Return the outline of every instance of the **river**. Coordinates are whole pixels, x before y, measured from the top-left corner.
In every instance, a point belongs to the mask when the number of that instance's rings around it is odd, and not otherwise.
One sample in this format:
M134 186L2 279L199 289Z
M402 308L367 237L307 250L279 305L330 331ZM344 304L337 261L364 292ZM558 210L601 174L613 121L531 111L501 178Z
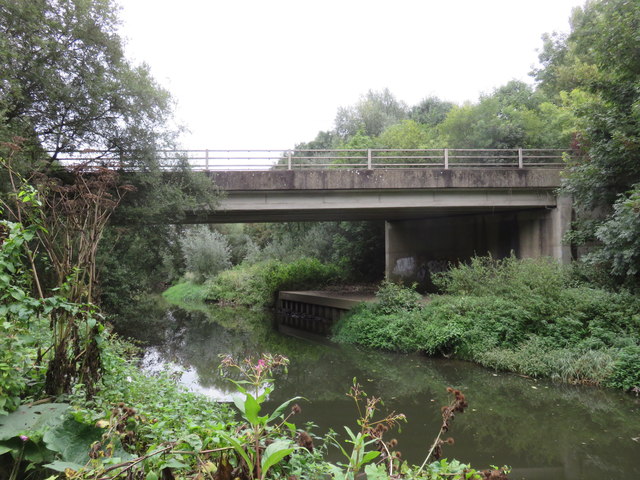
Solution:
M384 401L383 414L392 411L405 414L408 421L399 432L389 433L387 439L396 438L403 457L413 464L421 463L440 426L440 407L448 402L446 387L458 388L466 395L470 407L454 419L449 435L455 439L454 445L444 447L444 456L472 464L476 468L506 465L512 466L511 479L581 480L640 479L640 398L617 391L559 384L488 370L466 362L420 356L364 351L292 330L281 331L271 314L240 309L203 306L186 310L160 302L128 321L120 323L120 333L144 342L144 366L147 370L170 369L181 373L181 383L218 401L228 401L233 388L218 372L219 354L231 354L240 358L266 352L284 354L290 359L289 371L276 376L275 390L266 406L267 410L294 396L303 396L302 413L292 419L299 427L309 421L318 426L313 431L320 436L331 428L344 437L344 424L355 430L357 413L353 401L345 395L355 377L369 395L380 396ZM339 460L339 453L334 449L329 453L332 460Z

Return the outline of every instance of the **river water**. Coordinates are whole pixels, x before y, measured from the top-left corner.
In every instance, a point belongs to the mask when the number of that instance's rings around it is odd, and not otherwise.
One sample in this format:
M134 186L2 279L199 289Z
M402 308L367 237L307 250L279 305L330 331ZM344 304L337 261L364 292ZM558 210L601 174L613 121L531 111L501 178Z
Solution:
M230 308L208 307L186 310L161 303L119 326L120 333L141 340L145 346L144 366L148 370L170 369L181 373L181 383L218 401L228 401L233 388L218 374L219 355L229 353L240 358L266 352L284 354L290 359L289 371L276 376L276 388L265 408L270 409L291 397L302 396L308 400L300 402L302 413L292 419L299 427L309 420L316 425L315 434L325 434L331 427L344 438L344 424L355 430L357 413L353 401L345 395L355 377L369 395L383 397L383 414L393 411L406 414L408 421L399 432L390 433L387 439L397 438L403 457L415 465L421 463L440 426L440 407L448 402L446 386L461 389L469 401L469 408L454 419L449 435L455 439L455 445L444 447L444 456L471 463L475 468L509 464L513 470L509 478L535 480L640 479L640 398L617 391L557 384L489 370L465 362L420 356L364 351L299 332L280 329L270 314ZM332 451L332 460L339 460L339 452Z

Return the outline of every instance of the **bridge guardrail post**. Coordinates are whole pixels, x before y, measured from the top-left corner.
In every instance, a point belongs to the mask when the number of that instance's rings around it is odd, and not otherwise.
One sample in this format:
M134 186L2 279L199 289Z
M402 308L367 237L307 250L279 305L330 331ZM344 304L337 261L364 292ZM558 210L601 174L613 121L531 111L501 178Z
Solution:
M372 168L372 151L373 150L369 149L367 151L367 167L370 171Z
M209 151L207 148L205 151L205 171L209 172Z
M450 149L446 148L444 150L444 169L448 169L449 167L449 157L448 152L449 154L449 150Z
M288 170L292 170L292 155L290 150L288 153L287 151L287 158L288 166Z
M518 166L521 170L523 167L523 150L524 149L520 148L518 150Z

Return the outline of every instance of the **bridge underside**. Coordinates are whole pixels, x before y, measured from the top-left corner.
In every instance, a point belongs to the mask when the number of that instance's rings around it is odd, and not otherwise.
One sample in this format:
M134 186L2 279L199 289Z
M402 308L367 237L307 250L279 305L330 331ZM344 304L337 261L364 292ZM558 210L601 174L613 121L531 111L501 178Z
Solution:
M551 191L526 189L514 190L493 189L489 190L459 190L431 189L406 191L394 190L351 190L307 191L303 190L258 192L238 191L227 192L217 210L192 212L186 219L185 223L209 223L315 221L367 220L390 220L411 219L447 215L477 213L492 213L501 211L555 208L556 198Z

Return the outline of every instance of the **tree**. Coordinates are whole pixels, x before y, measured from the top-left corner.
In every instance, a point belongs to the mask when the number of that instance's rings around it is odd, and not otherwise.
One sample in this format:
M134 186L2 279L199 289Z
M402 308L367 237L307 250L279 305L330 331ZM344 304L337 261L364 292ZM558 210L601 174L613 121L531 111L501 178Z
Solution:
M389 126L382 132L378 138L379 143L385 148L398 149L412 149L435 148L436 140L433 133L424 125L422 125L413 120L404 120L399 123Z
M495 90L492 94L482 96L477 104L466 104L452 109L439 127L440 133L446 141L447 145L453 148L479 148L486 149L499 148L561 148L564 140L562 133L551 128L549 115L556 113L553 109L541 110L545 99L524 82L514 80Z
M172 109L169 93L155 83L145 65L133 66L124 58L122 42L117 33L117 10L112 0L0 0L0 86L0 110L5 128L53 152L53 160L60 152L86 148L93 148L128 153L168 139L165 122Z
M365 95L352 107L339 107L335 121L335 131L340 138L345 140L354 135L359 131L368 136L377 136L387 127L408 117L408 109L404 102L398 101L387 88L380 92L370 91Z
M592 252L586 256L586 261L596 266L606 266L614 281L621 284L626 284L631 287L636 287L640 282L640 185L635 185L631 191L626 194L620 196L613 206L613 213L602 223L596 229L595 236L601 243L601 247Z
M184 163L178 162L173 172L166 172L159 166L159 150L173 146L177 131L166 126L174 108L170 95L153 80L146 65L133 65L124 57L122 41L117 32L118 22L116 0L0 0L0 141L10 140L15 135L22 137L23 148L14 158L15 168L30 175L37 170L65 188L74 180L55 161L59 153L76 149L93 148L98 161L106 152L121 159L120 165L132 166L136 169L121 172L121 181L136 187L113 215L104 233L107 245L103 243L95 254L101 273L101 297L111 309L136 299L136 294L161 284L182 260L175 229L166 223L179 223L186 211L198 205L215 205L216 191L209 180L188 170ZM8 183L6 177L0 179L6 192Z
M197 282L202 283L205 279L213 277L222 271L231 267L231 251L226 237L217 231L213 231L204 226L197 226L189 229L181 239L180 242L186 265L187 271L194 275Z
M454 103L441 100L439 98L431 96L433 97L427 97L418 104L412 107L409 115L411 120L413 120L418 123L432 127L437 125L443 122L449 112L455 105Z
M574 153L569 164L563 188L573 196L577 213L583 219L596 217L594 221L580 223L573 237L585 240L598 239L604 249L614 248L613 237L604 233L615 230L621 233L625 224L631 229L631 223L620 221L625 211L619 202L630 191L640 182L640 35L640 3L626 0L588 1L583 8L575 8L571 20L571 32L566 36L546 37L545 47L540 57L542 68L534 72L542 90L557 95L569 95L580 100L571 105L579 128L574 141ZM618 275L623 269L615 266L615 262L610 265L612 275ZM593 258L605 258L596 254Z

